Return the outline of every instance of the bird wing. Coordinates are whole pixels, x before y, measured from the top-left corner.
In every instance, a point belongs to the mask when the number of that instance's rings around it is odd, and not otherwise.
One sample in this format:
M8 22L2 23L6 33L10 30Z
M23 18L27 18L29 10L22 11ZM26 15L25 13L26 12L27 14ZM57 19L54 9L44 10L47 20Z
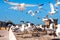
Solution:
M38 5L29 4L25 4L26 8L27 7L37 6Z
M24 4L27 6L43 6L45 4Z
M54 11L54 7L52 3L50 3L51 12L52 11Z
M32 13L31 16L34 16L35 14L36 13Z
M31 10L29 10L28 13L29 14L33 13L33 11Z
M17 6L14 6L10 7L10 9L18 10L18 7Z
M58 1L60 0L56 0L56 3L60 2Z
M60 4L60 2L56 3L59 4Z
M18 3L10 2L4 1L7 3L11 5L21 5Z

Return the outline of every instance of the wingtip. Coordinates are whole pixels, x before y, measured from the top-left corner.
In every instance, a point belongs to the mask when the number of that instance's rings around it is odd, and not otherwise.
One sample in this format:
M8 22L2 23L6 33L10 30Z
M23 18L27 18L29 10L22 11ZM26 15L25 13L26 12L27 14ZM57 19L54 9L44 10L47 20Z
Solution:
M52 3L50 1L47 3Z
M45 4L39 4L39 6L43 6Z
M4 2L7 2L9 0L4 0Z

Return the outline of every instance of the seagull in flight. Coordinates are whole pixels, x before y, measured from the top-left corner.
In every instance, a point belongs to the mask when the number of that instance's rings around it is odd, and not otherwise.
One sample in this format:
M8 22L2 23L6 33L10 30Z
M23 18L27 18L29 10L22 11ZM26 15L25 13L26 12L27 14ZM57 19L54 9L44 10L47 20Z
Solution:
M56 13L56 11L52 3L50 3L51 12L50 10L49 14L52 15Z
M37 6L39 5L30 4L20 3L22 4L11 2L9 2L6 0L3 1L9 4L14 6L10 8L13 9L20 9L22 12L25 8L26 7L32 7Z
M39 10L44 9L41 7L45 4L40 4L38 7Z
M33 16L38 13L40 12L37 10L34 11L30 10L26 13L28 14L32 14L30 15Z
M31 14L31 16L34 16L36 14L31 10L30 9L27 13L27 14Z
M56 0L56 2L55 6L57 7L59 4L60 6L60 4L59 0Z
M26 13L31 14L31 16L33 16L38 13L39 13L42 8L43 10L42 6L45 4L39 4L38 7L38 9L34 11L30 10Z

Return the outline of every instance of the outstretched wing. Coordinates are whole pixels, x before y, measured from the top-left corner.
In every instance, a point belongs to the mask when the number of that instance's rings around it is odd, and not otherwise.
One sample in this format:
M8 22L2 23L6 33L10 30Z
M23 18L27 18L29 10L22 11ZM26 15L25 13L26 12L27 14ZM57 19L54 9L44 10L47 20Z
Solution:
M26 7L38 6L39 5L29 4L25 4Z
M54 7L52 3L50 3L51 12L52 11L54 11Z
M12 6L10 9L18 10L19 8L16 6Z
M21 5L18 3L10 2L6 1L3 1L11 5Z
M60 4L60 2L56 3L59 4Z
M25 6L43 6L45 4L35 4L37 5L33 4L25 4Z
M60 0L56 0L56 3L60 2L58 1Z

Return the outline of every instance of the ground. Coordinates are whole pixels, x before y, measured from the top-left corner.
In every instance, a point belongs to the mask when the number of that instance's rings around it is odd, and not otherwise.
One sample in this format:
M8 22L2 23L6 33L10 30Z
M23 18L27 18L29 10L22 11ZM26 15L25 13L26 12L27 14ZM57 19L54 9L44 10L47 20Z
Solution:
M35 37L30 34L19 34L15 33L15 35L17 39L18 40L58 40L58 38L53 36L52 34L51 36L49 35L43 34L42 36L40 33L40 37ZM60 40L60 39L59 38L59 40Z
M9 40L9 32L6 30L0 30L0 40Z
M44 34L45 35L41 35L40 33L40 37L35 37L30 34L20 34L22 33L18 34L18 32L14 32L15 35L17 40L60 40L60 39L56 39L56 36L55 38L52 34L52 36ZM0 40L9 40L9 31L5 30L0 30Z

